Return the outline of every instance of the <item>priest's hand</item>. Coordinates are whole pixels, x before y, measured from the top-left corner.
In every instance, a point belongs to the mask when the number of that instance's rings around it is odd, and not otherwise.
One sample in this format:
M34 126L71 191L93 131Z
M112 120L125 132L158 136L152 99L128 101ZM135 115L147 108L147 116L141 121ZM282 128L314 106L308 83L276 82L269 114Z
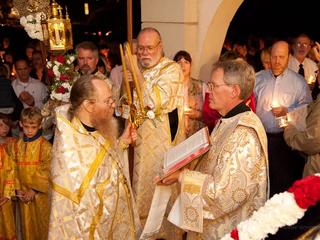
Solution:
M160 181L160 177L158 176L155 177L155 182L157 182L157 185L171 185L179 181L180 175L182 174L183 170L184 169L182 169L175 171L175 172L161 180Z
M133 124L129 122L125 129L119 140L120 144L125 145L134 144L137 139L137 131Z
M272 110L271 110L274 116L277 117L285 116L288 112L288 108L287 108L283 106L278 106L280 107L273 107Z
M190 110L184 112L185 115L192 119L195 119L200 120L202 117L202 113L199 111L194 109L190 109Z

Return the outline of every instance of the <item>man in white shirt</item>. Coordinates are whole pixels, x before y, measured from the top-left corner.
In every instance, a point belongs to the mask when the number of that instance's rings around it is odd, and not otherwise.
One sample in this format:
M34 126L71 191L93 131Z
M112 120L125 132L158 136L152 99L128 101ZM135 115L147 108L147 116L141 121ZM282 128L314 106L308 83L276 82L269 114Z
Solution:
M306 57L309 52L311 48L311 41L309 37L305 34L300 34L299 36L295 38L293 43L291 46L293 53L289 58L288 68L302 75L306 80L309 83L316 80L316 72L318 69L317 65L314 61L307 57Z
M31 70L26 59L20 59L15 62L15 67L17 75L17 79L12 82L12 86L17 96L23 104L24 108L32 106L36 106L40 109L42 108L46 99L48 95L48 90L46 86L41 82L29 76Z

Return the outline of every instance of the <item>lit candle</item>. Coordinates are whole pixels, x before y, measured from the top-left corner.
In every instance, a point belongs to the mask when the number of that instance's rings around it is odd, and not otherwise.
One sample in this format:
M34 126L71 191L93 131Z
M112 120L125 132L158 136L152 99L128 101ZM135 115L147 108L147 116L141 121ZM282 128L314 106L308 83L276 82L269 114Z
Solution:
M61 40L59 30L59 26L60 25L56 24L52 27L54 28L54 33L55 43L56 45L60 45L61 44Z
M131 52L129 44L127 44L126 43L125 48L129 61L132 71L132 75L135 87L135 88L138 98L140 106L140 111L143 112L144 112L144 106L143 99L139 83L135 72L134 71L134 66Z
M189 112L193 109L190 108L186 105L184 107L184 112Z
M308 78L307 83L309 84L313 84L315 81L314 75L313 77L312 75Z
M273 100L271 106L271 108L275 108L280 107L280 105L277 100Z

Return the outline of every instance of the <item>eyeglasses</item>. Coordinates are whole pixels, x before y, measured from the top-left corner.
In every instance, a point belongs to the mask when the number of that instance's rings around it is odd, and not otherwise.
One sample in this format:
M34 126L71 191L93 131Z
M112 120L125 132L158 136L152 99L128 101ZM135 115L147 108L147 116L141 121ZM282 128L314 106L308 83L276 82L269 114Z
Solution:
M304 43L302 43L298 42L297 45L299 47L304 47L305 48L310 47L310 44Z
M209 90L212 91L216 88L223 86L227 86L236 85L234 84L215 84L211 82L208 82L207 85Z
M148 53L153 53L155 50L159 45L161 41L160 41L154 46L139 46L137 47L137 51L143 53L141 52L146 51Z

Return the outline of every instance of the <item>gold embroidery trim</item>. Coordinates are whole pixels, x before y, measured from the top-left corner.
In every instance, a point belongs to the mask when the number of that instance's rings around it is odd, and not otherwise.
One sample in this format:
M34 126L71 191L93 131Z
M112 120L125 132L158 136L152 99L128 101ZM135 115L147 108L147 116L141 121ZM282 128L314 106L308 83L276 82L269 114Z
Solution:
M184 184L183 192L194 194L199 194L201 191L201 186L192 184L186 184L185 186Z
M155 86L154 84L153 89L156 95L156 105L155 114L156 116L161 114L161 96L159 87L156 84Z
M60 120L69 126L73 129L78 132L78 129L75 128L71 122L62 115L58 113L56 113L57 120L58 119ZM85 129L82 125L83 124L78 124L82 131L81 133L80 131L80 133L88 135L87 131ZM75 117L75 119L78 123L80 121Z
M28 161L30 162L26 161L20 161L22 162L17 162L16 165L19 166L34 166L39 165L40 162L38 161Z
M128 184L124 176L122 174L121 180L123 183L125 190L126 194L126 198L128 206L130 213L129 212L130 217L130 221L132 226L131 228L132 228L131 234L133 235L132 238L133 240L135 237L136 232L135 223L133 209L133 208L130 196L130 191L128 187Z
M96 214L93 218L93 220L90 226L90 230L89 239L95 240L94 239L94 233L97 225L102 215L103 211L103 192L105 188L106 185L110 183L110 179L111 178L107 179L102 183L97 186L97 194L99 199L99 203L98 210Z
M112 220L109 234L108 235L108 239L113 239L112 232L113 234L113 228L115 217L116 214L118 210L119 200L120 193L119 180L119 176L117 179L117 195L115 208L115 212L113 218L112 216ZM117 162L116 163L117 165Z
M79 204L81 199L88 187L91 180L96 172L102 161L106 153L110 146L110 142L107 142L103 148L101 150L96 158L91 165L88 172L80 186L79 189L74 192L72 192L61 186L57 184L53 183L52 182L52 186L53 190L59 193L74 202L78 204Z
M160 75L165 71L171 66L177 63L173 61L170 62L162 67L159 72L159 76Z

